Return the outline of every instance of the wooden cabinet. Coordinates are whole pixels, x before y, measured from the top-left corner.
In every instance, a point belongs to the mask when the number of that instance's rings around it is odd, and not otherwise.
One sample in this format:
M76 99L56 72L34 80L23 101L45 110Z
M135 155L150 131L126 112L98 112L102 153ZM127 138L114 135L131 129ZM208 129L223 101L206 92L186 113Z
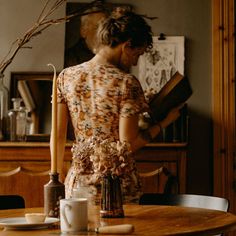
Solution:
M151 172L159 168L164 167L168 173L166 173L163 171L159 174L148 177L143 177L142 179L143 191L151 193L154 192L164 192L164 188L165 188L168 181L173 181L173 186L169 186L175 188L171 191L182 193L185 193L186 189L186 160L187 156L186 151L186 143L160 143L158 144L150 144L136 153L135 160L136 158L137 167L140 173ZM168 183L171 185L172 183ZM172 177L172 179L169 178Z
M48 143L28 142L24 143L4 142L0 142L0 194L19 194L23 196L26 202L26 207L34 207L43 206L43 189L45 184L49 181L50 163L50 152ZM186 144L183 143L177 144L150 144L136 153L135 157L138 169L141 173L149 172L161 167L165 167L173 175L177 177L178 183L178 192L185 193L186 175ZM162 192L168 177L162 173L159 174L149 177L142 178L144 192ZM64 168L66 172L70 166L71 159L70 144L66 145Z
M27 142L23 143L11 142L0 142L0 194L18 194L23 196L26 203L26 207L34 207L43 206L44 202L44 185L49 182L50 162L50 154L49 143L45 143ZM70 145L68 145L66 149L66 153L65 168L67 170L70 165Z

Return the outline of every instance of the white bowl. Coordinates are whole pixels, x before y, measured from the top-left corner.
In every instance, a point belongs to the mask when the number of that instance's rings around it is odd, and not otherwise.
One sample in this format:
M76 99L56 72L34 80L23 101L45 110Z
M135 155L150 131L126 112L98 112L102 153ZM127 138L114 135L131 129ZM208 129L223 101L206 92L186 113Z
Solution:
M40 223L44 223L46 218L46 214L42 213L27 213L25 214L26 222L31 224Z

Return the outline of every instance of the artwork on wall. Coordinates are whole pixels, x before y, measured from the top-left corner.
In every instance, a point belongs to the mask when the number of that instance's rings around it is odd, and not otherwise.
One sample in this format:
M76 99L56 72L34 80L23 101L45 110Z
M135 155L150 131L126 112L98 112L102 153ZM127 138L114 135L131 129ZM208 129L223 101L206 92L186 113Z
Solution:
M138 68L138 76L146 97L148 99L154 94L158 93L160 90L174 74L177 70L178 72L184 75L184 36L171 36L163 38L157 36L153 36L153 48L144 53L139 59Z

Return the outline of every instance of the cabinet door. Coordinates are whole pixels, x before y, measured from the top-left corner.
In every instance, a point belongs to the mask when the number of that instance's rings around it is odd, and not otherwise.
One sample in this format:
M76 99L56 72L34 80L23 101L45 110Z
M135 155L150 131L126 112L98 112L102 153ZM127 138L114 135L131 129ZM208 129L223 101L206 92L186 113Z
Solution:
M18 194L24 197L26 205L26 207L42 207L44 204L44 185L49 182L49 178L50 162L20 162L14 161L16 162L6 162L2 161L0 164L0 194Z
M154 171L162 167L165 167L175 178L175 182L169 184L171 184L172 193L173 192L178 192L177 170L177 163L173 161L171 162L137 162L136 164L138 169L140 173L145 173ZM167 176L162 170L161 172L156 174L152 176L145 177L141 177L142 186L144 194L145 193L163 193L165 189L166 185L169 181L168 182L170 176Z

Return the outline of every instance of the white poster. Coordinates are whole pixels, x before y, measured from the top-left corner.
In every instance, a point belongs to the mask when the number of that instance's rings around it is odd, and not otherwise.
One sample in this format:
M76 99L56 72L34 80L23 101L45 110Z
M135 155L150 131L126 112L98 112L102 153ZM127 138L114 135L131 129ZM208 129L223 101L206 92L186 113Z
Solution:
M153 39L153 48L147 52L140 56L138 66L138 76L146 97L148 100L154 94L158 93L160 90L177 70L184 75L184 36L174 36L166 37L160 40L158 36L154 36Z

